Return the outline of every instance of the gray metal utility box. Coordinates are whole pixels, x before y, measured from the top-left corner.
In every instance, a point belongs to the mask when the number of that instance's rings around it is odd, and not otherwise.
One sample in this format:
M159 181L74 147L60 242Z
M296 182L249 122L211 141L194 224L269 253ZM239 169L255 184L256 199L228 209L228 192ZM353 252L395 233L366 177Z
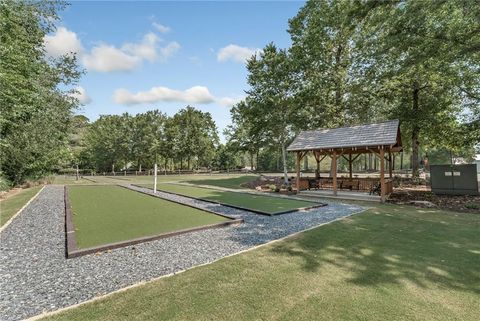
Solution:
M479 195L477 176L477 168L475 164L467 164L463 165L430 165L430 175L432 192L436 194L465 195Z

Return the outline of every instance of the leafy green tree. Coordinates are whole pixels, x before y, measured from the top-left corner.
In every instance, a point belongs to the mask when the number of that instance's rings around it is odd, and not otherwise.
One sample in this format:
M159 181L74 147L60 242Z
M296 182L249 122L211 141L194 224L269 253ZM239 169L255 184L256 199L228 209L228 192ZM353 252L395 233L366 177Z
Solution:
M86 151L91 161L97 171L110 171L114 172L116 166L126 166L131 157L131 145L129 125L128 121L130 117L127 113L123 115L103 115L96 121L92 123L85 138L86 147Z
M142 164L150 166L158 161L158 156L162 156L164 154L165 134L165 123L167 118L166 115L157 110L153 110L145 113L139 114L132 118L131 122L132 140L132 147L131 154L134 158L138 169L142 171Z
M177 136L173 139L178 145L177 156L182 164L185 159L187 162L187 167L189 170L192 160L197 160L197 166L209 166L214 157L216 144L218 146L218 136L216 126L209 112L203 112L188 105L186 108L182 109L173 116L173 122L169 125L177 127L173 131Z
M74 55L68 55L55 59L47 58L44 50L43 39L46 34L54 30L54 23L58 19L57 12L64 7L63 3L55 1L19 1L8 0L0 2L0 89L0 131L2 156L1 163L1 171L7 178L15 183L20 183L27 178L37 178L52 172L61 161L68 157L67 143L69 122L73 111L78 105L78 101L71 96L72 91L64 91L59 88L71 88L81 75Z
M243 119L241 124L248 124L249 128L249 134L253 136L262 137L273 145L278 146L282 151L282 159L285 184L289 184L288 177L287 159L286 148L293 135L298 114L303 112L292 104L293 86L292 65L288 54L285 50L279 49L271 42L263 50L259 57L254 56L248 61L247 68L249 72L248 79L248 83L250 87L247 92L246 103L242 105L237 105L237 110Z
M412 149L412 160L413 175L418 176L419 147L421 143L440 146L453 139L457 145L465 136L458 130L461 126L460 117L468 110L478 108L478 96L480 85L480 68L479 61L480 35L479 5L474 1L414 1L386 2L370 11L367 16L367 22L364 32L367 37L364 45L371 48L372 55L367 57L371 78L376 84L376 96L384 101L387 108L386 115L400 119L404 133L410 137L410 145Z

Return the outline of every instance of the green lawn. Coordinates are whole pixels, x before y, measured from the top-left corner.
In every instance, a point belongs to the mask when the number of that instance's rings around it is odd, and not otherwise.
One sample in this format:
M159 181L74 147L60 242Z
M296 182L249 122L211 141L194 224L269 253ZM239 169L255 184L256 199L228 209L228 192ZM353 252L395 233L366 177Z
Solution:
M255 195L246 193L224 191L206 188L205 188L174 184L159 184L156 189L179 194L186 196L197 198L220 203L227 205L237 206L249 209L260 211L269 214L273 214L280 212L318 205L320 203L307 201L259 195ZM142 185L151 188L153 188L151 184Z
M245 188L240 185L255 180L257 176L251 175L244 175L244 176L221 178L198 179L192 180L186 180L185 182L192 184L199 185L208 185L233 189L238 189Z
M136 192L117 186L68 186L69 196L72 209L77 245L79 249L102 245L109 243L123 241L141 237L154 235L226 221L226 218L213 214Z
M26 189L25 189L14 195L0 202L0 226L2 226L14 215L43 187L41 186L36 186Z
M170 277L161 279L108 297L49 318L49 320L314 320L366 320L476 321L480 312L480 215L448 213L436 210L419 210L414 208L389 205L380 205L364 213L311 230L281 241Z

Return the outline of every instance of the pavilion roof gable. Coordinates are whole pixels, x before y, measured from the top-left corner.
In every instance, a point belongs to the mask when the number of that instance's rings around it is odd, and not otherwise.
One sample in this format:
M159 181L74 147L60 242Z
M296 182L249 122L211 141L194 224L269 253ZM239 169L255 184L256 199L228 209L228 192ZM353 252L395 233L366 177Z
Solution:
M384 122L328 129L309 130L300 132L289 146L286 151L300 151L311 150L334 149L345 148L387 146L401 145L399 125L399 120L393 120Z

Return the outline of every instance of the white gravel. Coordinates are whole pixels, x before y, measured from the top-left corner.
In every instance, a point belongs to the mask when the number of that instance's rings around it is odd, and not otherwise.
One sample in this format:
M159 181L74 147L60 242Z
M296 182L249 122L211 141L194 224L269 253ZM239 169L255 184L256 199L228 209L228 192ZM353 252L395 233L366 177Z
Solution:
M225 256L250 248L329 221L361 211L362 207L328 201L329 205L303 212L273 216L263 216L240 210L165 193L158 193L163 197L191 204L235 217L244 218L245 222L239 226L205 230L153 241L98 254L94 254L67 260L65 256L65 244L63 186L47 186L40 194L0 235L0 320L17 320L78 303L109 292L137 283L213 261ZM150 190L137 187L131 187L145 191Z

